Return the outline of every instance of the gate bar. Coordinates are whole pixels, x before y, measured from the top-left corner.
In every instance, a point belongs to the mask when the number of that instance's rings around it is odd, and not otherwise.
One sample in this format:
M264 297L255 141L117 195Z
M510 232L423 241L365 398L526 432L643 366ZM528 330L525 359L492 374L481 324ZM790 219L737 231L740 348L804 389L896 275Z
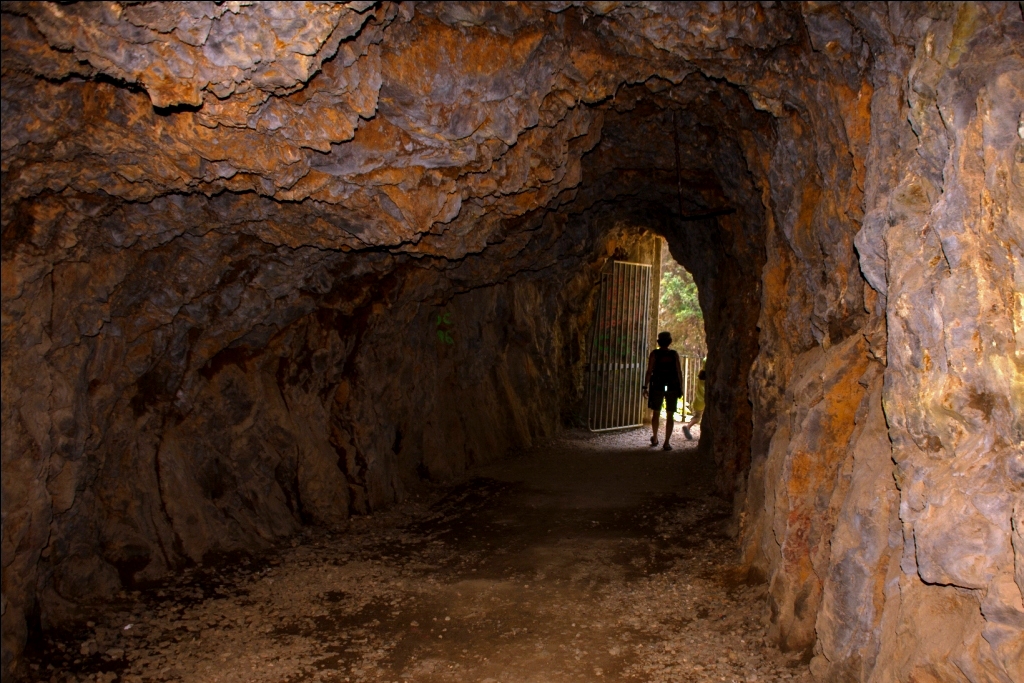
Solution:
M602 431L639 426L643 422L644 408L640 395L650 326L649 315L652 274L651 265L628 262L614 261L610 273L602 273L599 287L599 299L596 306L594 332L591 336L588 416L588 425L591 431Z

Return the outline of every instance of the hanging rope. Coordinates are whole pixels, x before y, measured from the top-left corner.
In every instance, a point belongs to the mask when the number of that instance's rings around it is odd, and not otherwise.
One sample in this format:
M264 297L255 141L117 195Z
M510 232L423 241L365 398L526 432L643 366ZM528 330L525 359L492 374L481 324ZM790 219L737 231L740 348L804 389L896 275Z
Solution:
M676 110L672 109L673 136L675 157L675 169L677 184L677 195L679 216L684 217L683 203L682 184L680 165L680 152L678 131Z
M698 214L692 214L688 215L684 213L683 192L680 163L680 153L679 140L676 110L672 110L673 135L675 158L675 169L677 185L677 197L679 217L679 221L694 221L726 215L732 214L736 212L736 208L725 208L712 210Z

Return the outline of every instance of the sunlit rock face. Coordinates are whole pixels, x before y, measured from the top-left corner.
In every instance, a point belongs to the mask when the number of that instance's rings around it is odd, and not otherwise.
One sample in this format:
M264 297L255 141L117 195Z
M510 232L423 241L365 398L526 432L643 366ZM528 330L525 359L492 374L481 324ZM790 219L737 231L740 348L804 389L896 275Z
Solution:
M644 230L660 233L699 284L708 335L709 406L700 447L715 455L721 492L735 500L735 524L745 563L771 586L766 616L781 647L807 652L821 681L1024 680L1024 331L1024 21L1019 4L407 3L5 3L2 17L3 675L16 672L31 622L46 628L76 620L113 593L223 553L268 547L309 523L343 528L348 518L398 501L421 478L447 479L578 420L594 284L606 261L635 251Z

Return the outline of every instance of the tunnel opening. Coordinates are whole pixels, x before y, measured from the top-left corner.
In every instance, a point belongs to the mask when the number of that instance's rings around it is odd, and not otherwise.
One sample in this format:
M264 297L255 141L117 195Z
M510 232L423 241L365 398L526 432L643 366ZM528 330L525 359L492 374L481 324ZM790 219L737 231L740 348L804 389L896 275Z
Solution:
M673 345L680 355L682 378L682 392L676 417L699 437L699 421L704 408L704 378L700 377L707 353L707 347L703 319L697 287L692 275L672 258L665 247L662 254L658 304L658 330L669 332L673 340ZM664 408L660 415L663 420L669 416Z
M671 332L674 343L686 357L702 359L708 354L703 319L703 313L700 308L698 289L691 273L673 259L665 249L662 255L658 321L658 329Z
M737 576L761 583L767 642L811 660L801 671L820 680L1020 680L1021 455L1021 100L1023 22L1018 3L823 3L356 3L352 4L35 3L3 5L3 560L3 674L27 674L24 647L43 631L79 626L109 603L164 648L156 626L179 636L230 627L214 614L150 618L132 589L208 570L212 557L294 550L297 568L320 546L314 574L365 561L384 572L396 530L378 522L398 505L587 424L588 361L603 272L653 236L694 279L706 334L707 401L696 458L717 496L698 517L672 521L669 536L702 524L723 534L703 539L720 552L738 548ZM127 636L105 623L71 649L98 666L161 672L116 656ZM708 627L713 608L684 595L661 617ZM347 609L390 614L371 580L367 603L335 586L326 591ZM625 555L610 564L639 581L656 581L657 552L646 565ZM247 635L275 628L267 611L243 614ZM583 518L582 551L611 517ZM649 510L637 522L657 551L658 526ZM651 492L680 474L652 466ZM672 652L646 665L683 666Z
M674 83L656 78L634 86L623 86L601 107L603 114L602 138L583 158L581 187L570 209L610 237L629 225L638 235L649 229L665 239L664 255L692 274L707 337L708 407L702 421L701 450L715 458L718 486L724 496L739 499L751 458L752 402L747 391L747 377L759 349L757 329L762 306L761 281L767 248L766 215L758 187L769 181L754 162L758 154L767 154L777 134L771 117L754 107L746 93L693 73Z

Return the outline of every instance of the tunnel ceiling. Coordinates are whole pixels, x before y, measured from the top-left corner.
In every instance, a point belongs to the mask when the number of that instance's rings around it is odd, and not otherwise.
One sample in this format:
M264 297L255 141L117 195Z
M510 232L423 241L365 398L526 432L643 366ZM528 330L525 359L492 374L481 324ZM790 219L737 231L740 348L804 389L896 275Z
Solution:
M171 205L209 211L204 228L250 234L269 244L347 250L376 248L457 258L486 246L502 221L573 201L585 176L603 199L624 195L676 202L672 117L664 112L675 109L688 211L726 202L715 179L717 135L751 147L771 129L749 99L766 110L802 109L811 84L848 71L853 80L867 58L862 40L834 7L813 15L831 52L829 58L806 59L808 36L798 8L767 11L756 5L736 6L710 18L698 5L650 9L634 3L431 4L345 3L282 8L225 4L7 4L4 11L4 239L30 231L34 242L47 241L46 217L15 216L20 200L51 194L50 212L82 212L81 236L94 232L95 214L126 210L132 236L110 236L117 242L154 239L196 230L196 225L176 225ZM104 196L103 205L86 210L67 204L78 195ZM739 157L726 175L746 172Z
M4 5L3 237L6 251L28 266L6 285L12 296L54 266L107 258L111 264L101 278L59 267L57 346L94 334L112 320L135 340L184 317L195 338L161 376L162 394L175 395L180 377L204 366L227 345L264 346L267 337L317 306L333 287L350 291L342 310L350 312L369 296L368 287L409 260L450 273L412 296L435 299L521 272L540 270L593 249L596 234L619 219L651 227L673 214L735 209L754 235L743 248L758 253L773 115L799 116L825 79L854 79L867 58L862 40L836 7L811 14L831 52L813 52L799 8L767 10L756 4L732 6L712 16L692 5L498 3L352 3L305 5L14 3ZM598 230L552 218L593 211L607 217ZM258 293L232 306L239 283ZM841 118L836 101L814 114ZM141 290L163 288L157 303ZM127 386L139 377L137 369L120 379Z
M397 502L423 478L448 479L569 426L582 399L595 284L608 258L650 258L647 230L659 233L697 282L708 336L708 400L700 448L715 462L719 491L734 501L733 527L751 576L768 580L771 642L807 654L819 680L1020 680L1024 487L1024 298L1024 12L1020 3L262 2L4 2L2 46L3 540L3 672L15 671L30 630L70 624L129 584L154 580L217 553L266 549L310 523L341 529L350 517Z
M383 275L410 257L450 273L462 289L551 265L589 241L559 220L537 229L549 214L576 215L591 209L651 226L659 215L733 209L756 234L745 250L764 251L759 242L774 117L826 122L841 138L814 141L796 154L821 157L827 174L852 174L844 125L856 126L861 74L869 59L863 32L877 23L871 8L729 6L710 14L700 5L645 6L641 3L348 3L307 5L8 3L4 8L3 242L33 262L32 253L49 252L57 262L76 262L127 249L139 268L178 273L163 311L142 312L152 329L196 303L195 327L208 343L194 345L188 363L199 368L227 344L248 343L252 329L280 329L341 278L370 271ZM109 295L134 289L126 264L99 281L70 283L72 299L88 298L78 332L92 334L111 318L141 315L130 294L119 305ZM261 303L214 323L209 300L232 282L262 270L272 282ZM179 239L219 253L216 265L167 254ZM54 260L47 258L25 272L41 276ZM374 256L357 262L343 257L352 251ZM851 219L861 210L854 196Z

